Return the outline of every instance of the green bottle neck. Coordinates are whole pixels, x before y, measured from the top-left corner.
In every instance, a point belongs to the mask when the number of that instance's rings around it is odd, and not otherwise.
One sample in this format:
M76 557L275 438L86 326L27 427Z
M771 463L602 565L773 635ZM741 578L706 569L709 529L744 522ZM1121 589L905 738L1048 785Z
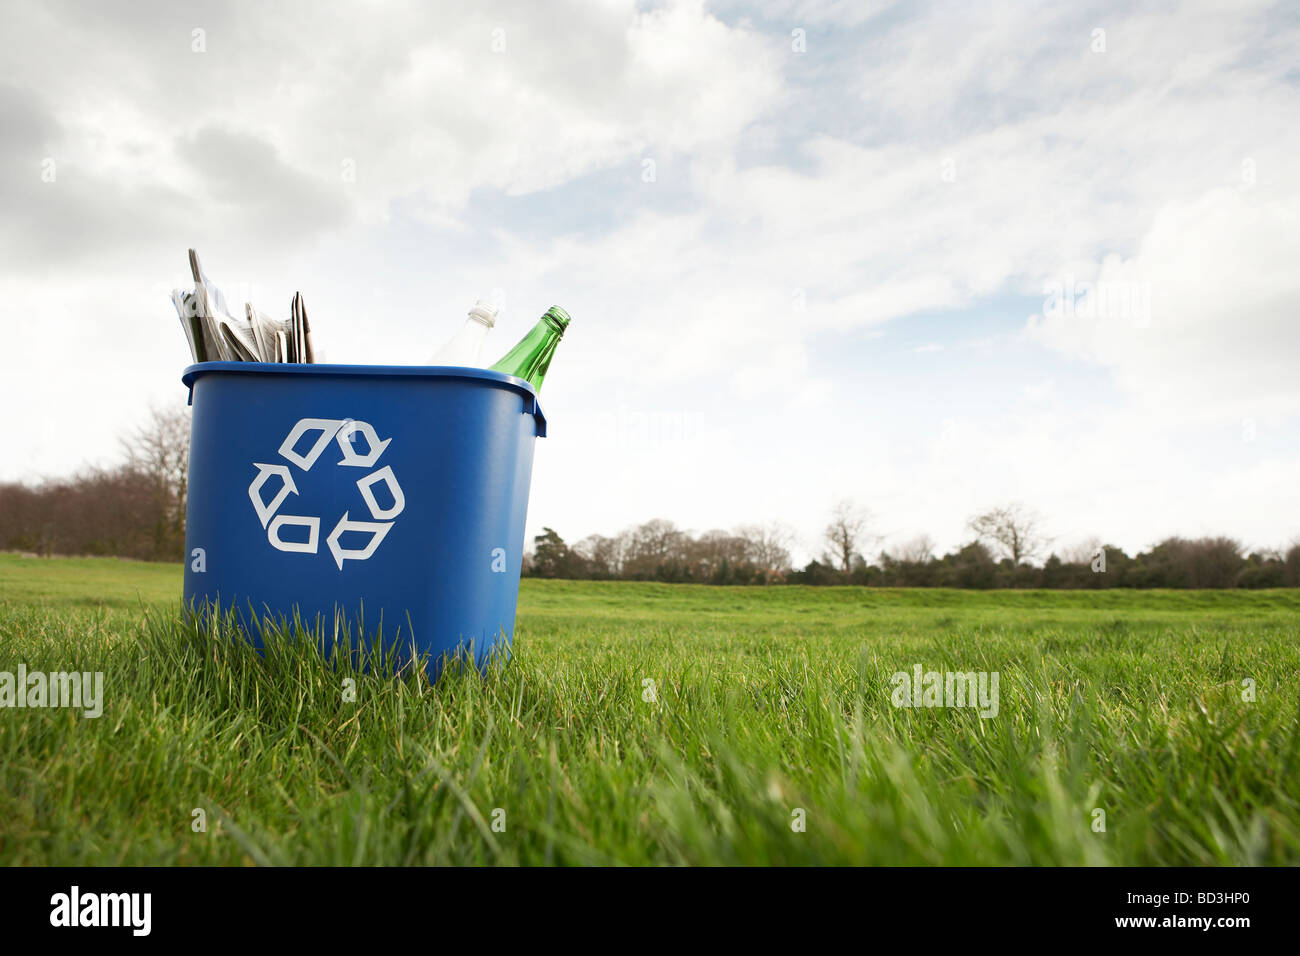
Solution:
M542 317L542 321L553 331L558 335L562 336L572 319L565 310L557 306L552 306Z
M492 370L504 372L528 381L535 389L539 389L561 338L570 320L568 314L558 307L551 307L521 341L504 356L491 366Z

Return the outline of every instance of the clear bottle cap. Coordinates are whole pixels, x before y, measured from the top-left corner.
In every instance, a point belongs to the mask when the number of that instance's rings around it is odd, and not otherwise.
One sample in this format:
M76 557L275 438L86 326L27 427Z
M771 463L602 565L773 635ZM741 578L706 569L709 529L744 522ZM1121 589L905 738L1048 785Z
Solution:
M477 320L489 328L494 327L498 311L497 307L487 300L479 299L469 311L468 316Z

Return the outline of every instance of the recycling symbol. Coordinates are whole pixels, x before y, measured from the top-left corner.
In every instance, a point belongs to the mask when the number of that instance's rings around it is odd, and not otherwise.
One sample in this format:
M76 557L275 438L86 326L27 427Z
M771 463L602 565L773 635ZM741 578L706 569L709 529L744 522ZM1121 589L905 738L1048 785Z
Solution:
M386 465L357 480L356 485L372 520L353 520L346 509L325 540L340 571L346 560L367 560L374 554L405 507L404 494L391 467ZM364 421L304 418L294 425L278 450L279 456L302 471L308 472L334 440L344 455L336 466L347 468L374 468L392 439L381 440L372 425ZM321 517L278 513L290 496L299 494L288 464L252 462L258 472L248 488L249 496L271 546L282 552L318 554ZM363 548L343 548L339 539L347 532L369 534L369 540ZM287 527L306 528L306 539L284 539L280 532ZM376 498L375 485L385 484L392 504L384 508ZM314 432L318 435L304 455L295 450L304 437ZM280 478L280 488L268 497L267 484L274 478ZM364 453L358 450L358 437L364 438Z

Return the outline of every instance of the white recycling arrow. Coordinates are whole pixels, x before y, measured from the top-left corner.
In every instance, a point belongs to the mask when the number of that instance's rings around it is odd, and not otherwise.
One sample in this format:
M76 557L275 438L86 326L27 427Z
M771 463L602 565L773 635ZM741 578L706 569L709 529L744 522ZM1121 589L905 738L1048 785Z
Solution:
M392 522L370 522L349 520L349 512L345 513L328 537L327 542L339 569L342 570L343 562L348 559L359 560L366 560L373 554L392 527ZM344 532L369 532L372 537L364 549L344 549L339 544L339 539Z
M278 550L287 552L310 553L317 553L320 521L318 517L307 516L277 515L268 527L268 542ZM280 528L286 525L308 528L308 536L306 541L285 541L280 536Z
M390 465L385 467L358 481L357 485L373 517L377 519L392 519L401 514L405 506L404 494ZM381 508L375 497L372 485L380 480L386 484L393 499L393 505L386 509Z
M254 466L258 469L258 474L250 485L248 491L262 525L265 529L269 521L289 494L297 494L298 491L287 466L278 464L268 464L255 462ZM283 483L279 491L270 502L265 502L261 494L261 489L272 474L281 476Z
M336 440L345 457L338 464L342 466L368 467L376 463L392 439L386 439L381 442L373 426L366 422L349 420L343 423L336 436ZM359 432L365 436L369 452L363 456L358 454L354 445L354 436Z
M341 426L347 424L346 420L339 420L304 418L297 422L279 449L279 454L305 471L310 469ZM297 443L308 431L320 431L320 435L306 456L300 455L294 450Z

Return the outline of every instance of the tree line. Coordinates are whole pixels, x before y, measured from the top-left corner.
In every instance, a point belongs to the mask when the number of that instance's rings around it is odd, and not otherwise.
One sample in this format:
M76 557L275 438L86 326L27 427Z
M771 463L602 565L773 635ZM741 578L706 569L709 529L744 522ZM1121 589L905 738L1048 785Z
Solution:
M1282 550L1247 550L1235 539L1170 537L1131 557L1120 547L1097 540L1055 551L1038 515L1019 503L1003 504L969 519L970 541L941 556L928 535L881 548L872 513L844 500L833 507L821 540L821 555L796 569L791 558L797 539L793 530L779 522L692 534L658 518L609 536L592 535L571 546L547 526L524 555L523 574L536 577L605 580L631 580L738 585L782 584L978 588L1255 588L1300 586L1300 542ZM48 555L107 555L148 560L177 561L183 559L189 452L189 409L155 409L142 424L121 438L121 462L109 467L91 468L69 478L0 485L0 549Z
M0 549L47 555L101 555L160 561L180 561L184 554L186 497L188 486L189 435L188 410L153 409L145 423L121 438L122 461L109 467L88 468L71 477L36 482L0 484Z
M871 515L844 501L835 507L823 536L824 554L797 569L791 563L794 533L780 524L711 531L695 536L660 518L609 537L593 535L570 546L551 527L544 528L525 557L524 574L533 577L606 580L645 580L726 585L791 584L907 587L1096 589L1103 588L1260 588L1300 586L1300 543L1284 551L1246 551L1238 541L1225 537L1170 537L1131 557L1120 547L1095 540L1058 552L1050 550L1038 516L1018 503L1000 506L970 518L971 541L940 556L928 535L880 550L870 560L862 553L880 541L871 531Z

